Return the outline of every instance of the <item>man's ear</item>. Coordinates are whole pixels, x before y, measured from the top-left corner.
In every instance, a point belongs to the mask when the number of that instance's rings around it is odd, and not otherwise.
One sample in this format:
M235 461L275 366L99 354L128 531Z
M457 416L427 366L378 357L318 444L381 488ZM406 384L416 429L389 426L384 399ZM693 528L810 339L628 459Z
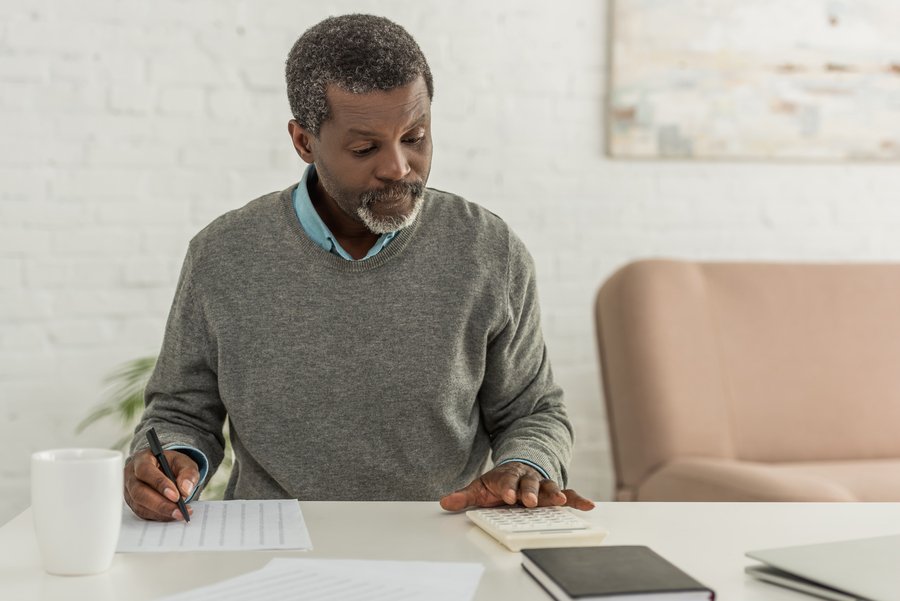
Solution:
M295 120L290 120L288 124L288 129L292 142L297 153L303 161L309 164L313 164L315 155L314 144L317 140L309 131L304 128Z

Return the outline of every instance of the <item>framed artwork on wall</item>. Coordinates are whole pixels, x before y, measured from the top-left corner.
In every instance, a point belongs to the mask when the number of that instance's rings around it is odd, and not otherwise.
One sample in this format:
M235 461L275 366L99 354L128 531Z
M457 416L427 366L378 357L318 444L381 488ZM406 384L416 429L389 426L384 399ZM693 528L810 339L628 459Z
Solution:
M610 91L607 116L609 154L622 158L900 160L900 3L895 0L611 0L611 44Z

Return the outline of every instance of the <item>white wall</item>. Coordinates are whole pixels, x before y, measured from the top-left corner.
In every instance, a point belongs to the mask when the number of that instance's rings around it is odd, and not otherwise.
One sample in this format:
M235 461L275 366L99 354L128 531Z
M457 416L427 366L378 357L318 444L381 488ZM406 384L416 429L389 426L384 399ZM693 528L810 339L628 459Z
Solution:
M157 352L180 263L190 236L218 214L297 180L300 166L285 131L290 114L283 90L283 59L297 35L324 16L348 12L376 12L397 20L413 33L429 58L437 84L433 113L436 152L431 184L476 200L507 219L530 247L538 266L546 336L558 379L564 385L579 434L572 484L593 496L607 498L611 476L601 407L591 308L596 286L624 261L644 256L826 260L896 260L900 255L900 238L891 235L900 223L900 170L896 164L673 163L612 161L603 155L603 118L606 54L606 3L598 0L547 3L534 0L427 2L419 0L333 1L20 0L0 3L0 458L0 524L28 504L28 455L37 448L109 443L112 426L74 436L74 425L101 396L101 377L125 359Z

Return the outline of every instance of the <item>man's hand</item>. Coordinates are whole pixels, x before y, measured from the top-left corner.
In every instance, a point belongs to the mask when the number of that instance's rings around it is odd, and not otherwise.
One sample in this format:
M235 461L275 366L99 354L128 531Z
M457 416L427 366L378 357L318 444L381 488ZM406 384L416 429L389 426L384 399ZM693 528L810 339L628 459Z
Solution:
M127 503L136 515L144 519L160 521L184 520L176 503L179 497L179 493L173 484L160 469L158 461L148 448L136 453L126 461L124 472L124 496ZM199 481L199 472L197 464L185 454L177 451L163 451L172 470L182 496L187 499ZM192 508L188 505L188 512L192 515Z
M560 490L557 484L551 480L543 478L537 470L525 464L513 461L496 467L472 482L464 488L444 496L440 501L441 507L449 511L459 511L471 506L490 507L520 503L526 507L563 505L586 511L594 508L594 503L570 489Z

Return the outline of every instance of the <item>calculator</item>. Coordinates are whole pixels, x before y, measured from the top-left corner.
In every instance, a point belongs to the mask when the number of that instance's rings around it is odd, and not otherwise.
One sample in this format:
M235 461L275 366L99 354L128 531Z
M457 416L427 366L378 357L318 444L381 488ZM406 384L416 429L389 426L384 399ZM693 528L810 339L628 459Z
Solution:
M466 512L467 517L492 537L512 551L518 551L525 548L569 547L598 545L606 537L607 531L579 517L567 508L555 506L532 508L514 506L510 507L475 509Z

